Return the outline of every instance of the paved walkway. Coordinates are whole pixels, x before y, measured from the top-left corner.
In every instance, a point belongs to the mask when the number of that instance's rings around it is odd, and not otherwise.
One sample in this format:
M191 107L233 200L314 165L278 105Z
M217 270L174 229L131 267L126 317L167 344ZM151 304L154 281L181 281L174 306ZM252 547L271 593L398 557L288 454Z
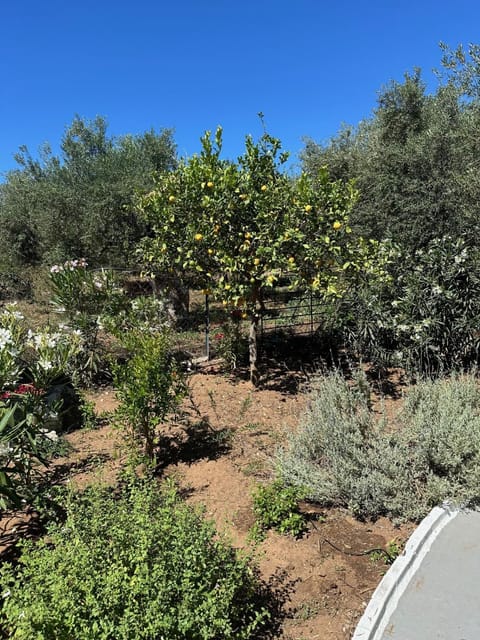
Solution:
M354 640L480 640L480 511L450 511L437 508L419 527L407 544L405 554L392 566L374 595L354 635Z

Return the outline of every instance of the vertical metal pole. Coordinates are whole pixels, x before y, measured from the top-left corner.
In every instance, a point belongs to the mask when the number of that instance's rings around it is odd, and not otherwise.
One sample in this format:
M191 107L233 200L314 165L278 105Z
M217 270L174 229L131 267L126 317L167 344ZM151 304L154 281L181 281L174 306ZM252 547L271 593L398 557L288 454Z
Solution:
M311 334L312 336L314 331L313 328L313 295L311 290L310 292L310 324Z
M205 293L205 345L206 357L208 361L210 358L210 343L209 334L210 330L209 313L209 295Z

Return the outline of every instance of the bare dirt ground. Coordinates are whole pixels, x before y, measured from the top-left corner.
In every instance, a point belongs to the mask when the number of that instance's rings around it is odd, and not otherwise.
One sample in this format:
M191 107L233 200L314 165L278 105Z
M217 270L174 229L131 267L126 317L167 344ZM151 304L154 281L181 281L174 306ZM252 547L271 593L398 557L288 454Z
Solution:
M295 429L308 400L306 393L285 391L285 387L297 390L297 384L267 386L255 390L249 382L223 374L211 366L190 376L191 397L185 405L185 415L162 432L163 476L174 477L190 502L204 504L206 516L214 520L218 529L226 533L237 548L248 546L248 532L254 521L251 493L257 484L272 479L272 462L275 450L284 441L286 430ZM270 532L255 552L262 578L278 589L285 596L284 617L281 623L281 639L286 640L345 640L351 637L357 621L387 567L382 558L373 559L366 551L385 547L393 538L401 545L414 529L410 524L397 529L386 518L375 522L359 522L340 509L321 509L305 503L301 508L309 517L308 532L300 540ZM98 428L77 430L67 436L72 448L71 454L55 462L58 473L68 473L71 482L80 487L96 480L113 482L125 458L119 433L107 423ZM112 390L106 389L91 394L98 414L114 410L116 403ZM22 518L4 523L4 528L22 530ZM399 399L388 399L388 412L393 411Z

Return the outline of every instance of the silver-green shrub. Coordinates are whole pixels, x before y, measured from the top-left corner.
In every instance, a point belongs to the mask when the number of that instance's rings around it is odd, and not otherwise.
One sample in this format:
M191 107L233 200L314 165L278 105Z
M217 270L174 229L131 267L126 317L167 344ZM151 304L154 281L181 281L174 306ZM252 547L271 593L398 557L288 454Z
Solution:
M368 396L363 385L348 383L340 374L335 373L322 380L311 396L311 401L298 430L290 435L286 446L277 453L278 473L285 483L308 488L308 497L322 504L348 507L357 517L370 518L387 515L396 520L419 520L435 505L445 501L471 505L480 501L480 393L473 375L432 382L422 382L407 395L403 410L396 425L389 425L384 417L378 419L370 408Z

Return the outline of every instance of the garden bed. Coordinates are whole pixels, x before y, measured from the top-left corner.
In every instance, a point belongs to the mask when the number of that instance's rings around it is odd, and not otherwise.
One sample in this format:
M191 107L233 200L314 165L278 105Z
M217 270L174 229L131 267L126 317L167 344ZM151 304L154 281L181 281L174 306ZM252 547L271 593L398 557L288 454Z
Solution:
M206 516L214 521L218 529L227 533L236 547L248 547L249 532L254 522L251 493L256 486L272 479L271 456L276 446L284 441L286 431L296 429L300 415L306 406L306 393L285 393L275 388L254 389L247 381L225 375L211 367L190 377L191 399L185 405L189 415L188 435L182 422L165 429L162 476L174 478L189 502L204 505ZM373 549L385 549L393 539L400 547L412 531L412 525L394 526L385 518L374 523L357 521L341 509L321 509L304 501L300 507L309 520L307 533L299 540L270 531L258 546L257 556L262 578L275 588L284 602L281 625L284 640L350 639L356 623L387 567L381 553L364 553ZM115 483L124 457L118 431L106 422L98 428L78 430L66 436L73 449L69 455L56 461L54 472L58 478L80 487L100 481ZM109 388L90 394L98 413L107 414L117 406L114 394ZM400 401L386 398L389 410Z

